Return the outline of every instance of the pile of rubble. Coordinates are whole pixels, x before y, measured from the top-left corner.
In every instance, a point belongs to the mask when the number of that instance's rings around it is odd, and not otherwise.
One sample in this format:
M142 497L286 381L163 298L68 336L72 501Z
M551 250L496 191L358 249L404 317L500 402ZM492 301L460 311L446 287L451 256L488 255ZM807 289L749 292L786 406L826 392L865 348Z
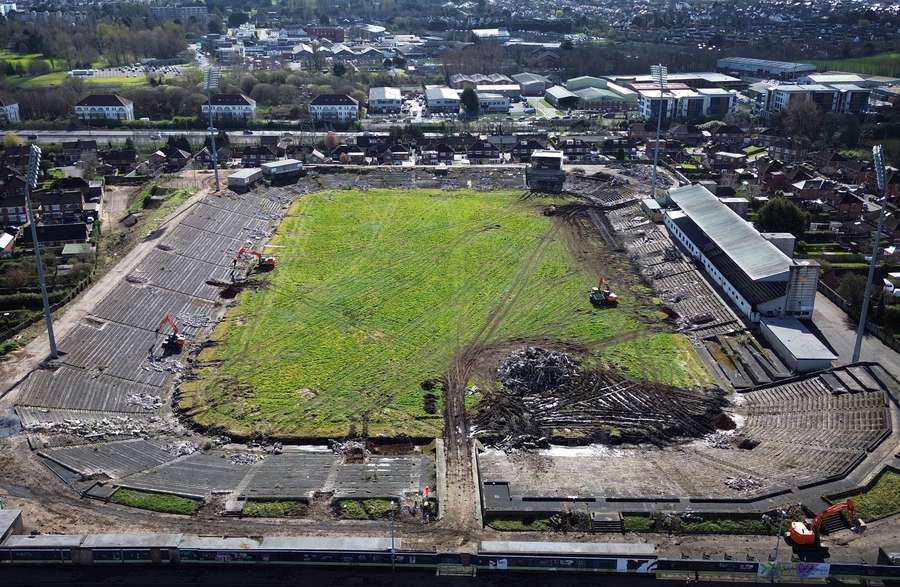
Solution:
M346 463L357 462L364 462L368 459L370 452L368 448L364 442L352 440L344 441L331 441L330 446L331 450L337 455L343 457Z
M204 328L213 322L209 316L201 313L195 314L185 312L178 314L175 318L176 321L182 328L189 327L200 329Z
M165 445L164 449L175 457L188 456L200 450L200 446L195 443L188 441L182 441L178 442L173 442Z
M239 465L252 465L260 461L264 460L265 456L257 453L251 453L241 452L239 453L231 453L227 458L232 464Z
M733 433L720 431L716 431L707 435L703 439L704 444L710 448L729 449L732 447L734 441L734 437Z
M163 400L159 396L149 393L139 392L141 393L134 393L127 396L127 403L141 407L144 411L154 411L163 406Z
M35 422L25 428L26 432L33 433L58 434L81 437L87 440L94 440L112 437L138 437L147 438L157 436L178 436L187 434L186 430L175 418L154 416L136 417L120 415L93 419L68 418L58 421Z
M539 393L563 384L578 373L578 361L566 353L537 347L528 348L512 353L505 359L498 369L498 378L505 388L517 394Z
M167 372L178 374L182 373L184 369L184 365L178 359L171 357L157 356L149 353L142 367L142 370L162 373Z
M764 485L761 481L750 476L746 477L729 477L724 480L725 485L734 490L745 492L759 489Z

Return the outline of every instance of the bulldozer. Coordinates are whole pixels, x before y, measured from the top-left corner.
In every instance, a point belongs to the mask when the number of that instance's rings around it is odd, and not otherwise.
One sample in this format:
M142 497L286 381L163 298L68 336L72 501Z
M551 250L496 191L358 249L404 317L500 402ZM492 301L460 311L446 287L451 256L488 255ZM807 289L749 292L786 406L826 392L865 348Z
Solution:
M857 532L861 532L865 526L859 518L856 509L855 504L851 498L845 501L835 504L826 509L815 517L812 521L793 521L785 537L795 548L814 547L818 546L821 538L823 526L846 511L847 515L847 520L851 525L851 529Z
M156 330L157 338L164 328L168 325L172 330L164 339L162 345L162 349L165 355L174 354L181 354L186 341L186 337L180 333L176 321L170 315L166 315L159 324Z
M619 300L618 295L610 290L608 286L608 282L605 278L601 278L597 287L592 288L589 293L589 300L592 305L596 307L609 307L617 305Z
M277 264L277 257L265 255L257 251L256 251L243 247L238 250L233 262L235 266L241 260L244 255L249 255L257 258L257 262L256 270L260 271L268 271L273 270Z

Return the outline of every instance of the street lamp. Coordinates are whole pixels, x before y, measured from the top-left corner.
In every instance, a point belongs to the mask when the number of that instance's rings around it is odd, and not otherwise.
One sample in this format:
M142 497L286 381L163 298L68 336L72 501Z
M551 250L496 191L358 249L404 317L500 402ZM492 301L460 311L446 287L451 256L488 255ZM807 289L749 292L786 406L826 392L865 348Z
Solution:
M219 87L219 80L220 74L218 69L211 68L206 71L205 82L206 91L208 96L208 115L209 125L208 130L210 134L210 153L214 171L215 185L215 192L220 191L220 186L218 170L217 150L215 144L215 137L217 130L214 126L213 121L213 110L211 102L212 91Z
M651 75L659 90L658 115L655 146L652 173L652 182L651 197L656 199L657 183L657 173L660 145L659 147L660 139L664 104L667 106L664 96L664 91L667 85L667 67L661 64L651 66Z
M36 224L32 209L31 192L37 185L41 159L41 150L37 145L31 144L29 150L29 154L26 177L25 198L26 217L30 227L36 261L37 274L42 297L44 315L47 328L51 359L56 359L58 355L53 328L51 311L46 286L42 259Z
M858 324L856 338L852 358L854 363L859 361L862 342L864 336L870 299L872 284L874 277L881 240L883 226L886 213L886 190L885 169L882 145L877 145L872 148L873 156L873 163L879 195L876 200L880 205L879 219L873 241L873 247L862 306Z

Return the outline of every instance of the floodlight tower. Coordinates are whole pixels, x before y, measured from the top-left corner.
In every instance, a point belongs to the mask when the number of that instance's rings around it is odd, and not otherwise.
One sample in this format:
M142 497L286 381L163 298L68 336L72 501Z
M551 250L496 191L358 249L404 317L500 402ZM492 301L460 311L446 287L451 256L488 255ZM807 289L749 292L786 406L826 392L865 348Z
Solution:
M218 69L210 67L206 72L205 77L205 85L208 98L208 112L209 126L207 130L210 134L210 153L214 171L215 185L215 192L220 191L220 186L218 168L217 152L215 144L215 138L217 130L214 126L213 121L213 110L211 102L211 96L213 91L219 87L219 83L220 73Z
M666 66L660 64L651 66L651 75L659 90L658 115L652 174L652 180L651 197L656 199L657 183L657 172L660 146L659 146L663 116L663 112L664 104L667 111L667 103L664 98L664 92L667 86L667 78L668 72Z
M41 149L35 144L30 145L26 176L25 197L26 218L30 226L34 252L36 260L37 275L41 292L44 314L47 330L50 349L50 358L55 360L58 356L56 342L53 329L52 316L46 287L44 271L39 240L38 239L36 223L32 209L31 190L37 187L41 158Z
M879 218L876 231L874 235L872 252L863 300L852 358L854 363L859 361L862 342L864 336L872 287L880 246L883 226L886 215L886 184L884 158L882 145L875 145L873 149L873 163L879 195L876 199L880 206Z

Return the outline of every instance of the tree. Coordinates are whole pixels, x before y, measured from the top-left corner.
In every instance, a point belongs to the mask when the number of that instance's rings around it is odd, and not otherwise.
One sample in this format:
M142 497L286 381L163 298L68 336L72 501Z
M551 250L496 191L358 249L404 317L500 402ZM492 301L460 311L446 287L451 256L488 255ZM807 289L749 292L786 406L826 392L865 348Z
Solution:
M228 17L227 21L228 27L233 28L239 27L239 26L248 22L249 18L248 14L239 11L237 12L231 12Z
M862 276L857 274L849 273L843 276L838 286L837 293L849 304L851 313L858 316L861 310L866 283L866 279Z
M480 107L477 92L472 88L467 86L463 91L460 97L461 102L466 112L467 116L474 117L478 116Z
M573 44L571 40L570 39L566 39L561 42L560 47L561 50L572 50L573 48Z
M12 132L7 132L4 136L3 140L3 144L4 148L9 148L19 146L23 144L22 140L19 136Z
M339 77L343 77L347 70L346 65L342 62L338 62L334 63L333 68L333 72L335 76Z
M191 152L192 148L190 142L188 138L182 135L183 136L169 136L167 140L167 144L169 145L187 152Z
M803 237L808 221L808 215L795 204L784 197L775 197L760 208L755 221L756 228L763 232L788 232L792 234L799 240Z
M339 137L333 132L328 132L325 138L325 144L329 151L333 150L339 145L340 141Z

